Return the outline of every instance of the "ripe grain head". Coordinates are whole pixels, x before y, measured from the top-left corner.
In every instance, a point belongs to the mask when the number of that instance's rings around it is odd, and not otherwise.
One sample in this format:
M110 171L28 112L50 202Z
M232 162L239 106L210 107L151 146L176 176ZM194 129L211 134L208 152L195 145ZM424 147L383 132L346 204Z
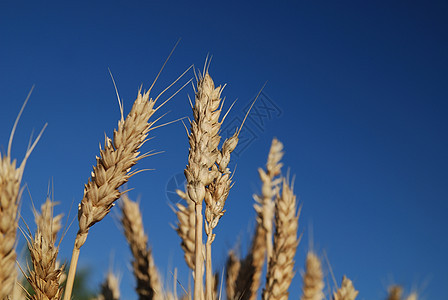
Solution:
M343 278L341 286L333 295L333 300L355 300L359 292L354 288L352 281L345 276L343 276Z

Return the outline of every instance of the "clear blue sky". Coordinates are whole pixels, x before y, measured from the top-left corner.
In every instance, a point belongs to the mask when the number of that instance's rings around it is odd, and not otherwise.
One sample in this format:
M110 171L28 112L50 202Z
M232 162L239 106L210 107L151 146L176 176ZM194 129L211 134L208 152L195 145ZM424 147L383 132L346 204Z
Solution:
M2 1L0 5L0 143L5 151L11 128L21 105L32 85L36 86L20 122L13 144L13 156L21 160L32 130L38 131L48 121L48 127L27 164L24 180L36 205L44 202L49 180L54 181L54 199L62 204L56 210L67 215L71 207L72 220L105 132L110 136L119 118L119 111L108 67L114 75L127 112L130 108L140 85L147 89L176 41L183 38L154 89L154 96L191 65L201 68L208 53L213 55L210 72L217 84L228 84L224 91L228 107L233 100L238 99L228 118L228 123L237 124L248 104L266 80L264 106L259 106L247 123L246 142L232 162L237 165L235 184L226 203L227 212L220 222L214 247L214 266L218 269L224 266L226 252L240 239L244 253L249 243L247 237L254 227L253 194L261 190L256 168L264 166L271 139L275 136L285 144L285 164L295 176L295 191L303 207L299 228L304 235L296 256L296 275L291 288L291 299L299 298L304 260L312 232L313 248L321 255L326 252L338 282L345 273L360 291L358 299L382 299L388 284L401 283L408 291L415 289L422 294L422 299L448 299L448 174L448 91L448 3L444 1L361 1L230 2L110 1ZM188 273L176 233L170 227L176 220L168 205L172 178L181 173L187 162L188 146L185 131L180 122L152 131L155 137L144 146L143 151L156 150L164 153L144 160L137 166L141 169L156 169L136 175L128 184L132 199L140 198L146 227L157 265L172 287L170 272L177 268L181 282L188 286ZM119 228L115 208L109 217L94 226L81 252L80 267L94 265L91 286L95 289L110 266L122 273L122 299L136 299L129 267L130 253ZM190 85L173 98L160 113L169 112L162 120L169 121L191 115L187 97L194 94ZM69 259L77 227L75 221L62 242L61 258ZM31 222L31 200L25 191L22 207L24 218ZM194 77L190 71L182 81Z

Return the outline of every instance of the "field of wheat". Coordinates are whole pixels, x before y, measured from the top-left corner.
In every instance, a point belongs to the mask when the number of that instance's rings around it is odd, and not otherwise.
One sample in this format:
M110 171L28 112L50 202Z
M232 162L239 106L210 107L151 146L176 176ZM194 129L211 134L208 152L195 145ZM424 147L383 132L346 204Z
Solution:
M22 161L18 162L11 150L14 136L24 105L13 127L6 151L0 155L0 299L75 299L72 292L83 247L96 233L89 234L90 229L113 211L119 211L119 222L132 254L132 270L135 292L139 299L188 299L201 300L224 299L260 299L354 300L359 294L349 276L333 279L331 273L323 271L323 265L327 264L322 253L305 245L301 239L303 231L300 219L302 204L297 199L294 188L295 179L288 166L283 166L284 145L274 137L271 144L262 149L266 154L266 164L258 169L261 190L253 197L256 224L252 235L245 237L251 243L244 257L234 249L224 249L227 253L225 269L221 272L213 268L212 252L214 240L219 238L218 230L221 218L226 218L226 200L232 201L232 191L234 170L231 166L232 152L238 147L239 137L246 118L244 118L232 135L224 140L221 129L232 106L224 103L223 85L215 84L209 72L209 63L201 70L193 69L194 99L183 99L190 102L192 114L183 120L189 145L185 152L185 187L176 191L180 201L172 205L174 225L190 272L191 283L180 282L168 287L159 271L151 249L155 242L148 239L144 223L157 227L142 217L138 202L128 196L126 183L143 170L136 168L140 160L155 154L145 151L144 144L158 142L150 140L153 131L164 125L160 118L165 103L171 97L163 97L165 89L158 95L152 96L153 84L146 90L140 89L130 111L126 115L118 95L121 116L113 133L105 137L99 152L91 154L97 158L91 174L85 183L83 196L78 205L77 219L73 225L78 228L70 260L58 257L62 239L66 239L62 215L52 213L56 203L49 197L42 203L34 203L35 226L31 226L33 220L23 220L23 226L19 226L22 195L24 191L22 177L26 166L45 129L31 142ZM119 276L109 271L95 299L120 300ZM17 262L16 244L18 238L25 238L30 258L25 264ZM404 295L401 286L390 285L387 299L417 299L417 292ZM289 289L294 276L302 276L301 294L291 295ZM306 261L297 263L294 257L299 246L307 250ZM177 278L174 267L172 277ZM252 112L249 108L245 117Z

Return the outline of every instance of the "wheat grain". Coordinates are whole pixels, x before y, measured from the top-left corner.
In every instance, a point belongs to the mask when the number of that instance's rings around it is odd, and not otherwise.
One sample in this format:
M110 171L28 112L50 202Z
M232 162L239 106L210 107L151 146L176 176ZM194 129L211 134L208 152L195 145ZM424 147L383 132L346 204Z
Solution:
M345 276L343 276L343 280L342 281L341 286L333 295L333 300L355 300L359 292L355 290L352 281Z
M306 259L306 263L305 272L303 279L302 295L301 300L320 300L324 299L323 289L324 287L323 276L322 272L321 263L318 257L312 252L308 252Z
M266 282L266 287L263 293L263 299L288 299L289 294L288 290L295 273L293 269L294 267L294 257L299 241L297 237L298 224L298 220L300 213L297 209L296 197L292 189L284 178L283 182L281 195L277 196L275 207L275 225L276 227L274 237L273 253L269 263Z
M122 197L121 207L122 213L121 221L125 235L131 250L133 257L133 272L137 282L136 290L139 296L139 299L150 299L159 300L163 299L163 291L159 274L155 265L151 250L147 245L148 238L144 231L143 222L138 203L134 202L125 194Z

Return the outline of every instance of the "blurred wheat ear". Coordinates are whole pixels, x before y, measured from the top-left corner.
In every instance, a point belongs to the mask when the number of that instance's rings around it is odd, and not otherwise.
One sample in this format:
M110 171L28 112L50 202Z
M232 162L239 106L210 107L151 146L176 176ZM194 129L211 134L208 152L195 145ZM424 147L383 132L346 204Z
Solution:
M122 213L121 222L127 240L133 256L133 261L132 263L134 276L137 282L136 290L140 300L146 299L163 300L163 291L159 273L154 263L151 249L148 247L147 242L148 238L144 231L142 216L137 202L131 201L125 193L122 197L121 208Z

